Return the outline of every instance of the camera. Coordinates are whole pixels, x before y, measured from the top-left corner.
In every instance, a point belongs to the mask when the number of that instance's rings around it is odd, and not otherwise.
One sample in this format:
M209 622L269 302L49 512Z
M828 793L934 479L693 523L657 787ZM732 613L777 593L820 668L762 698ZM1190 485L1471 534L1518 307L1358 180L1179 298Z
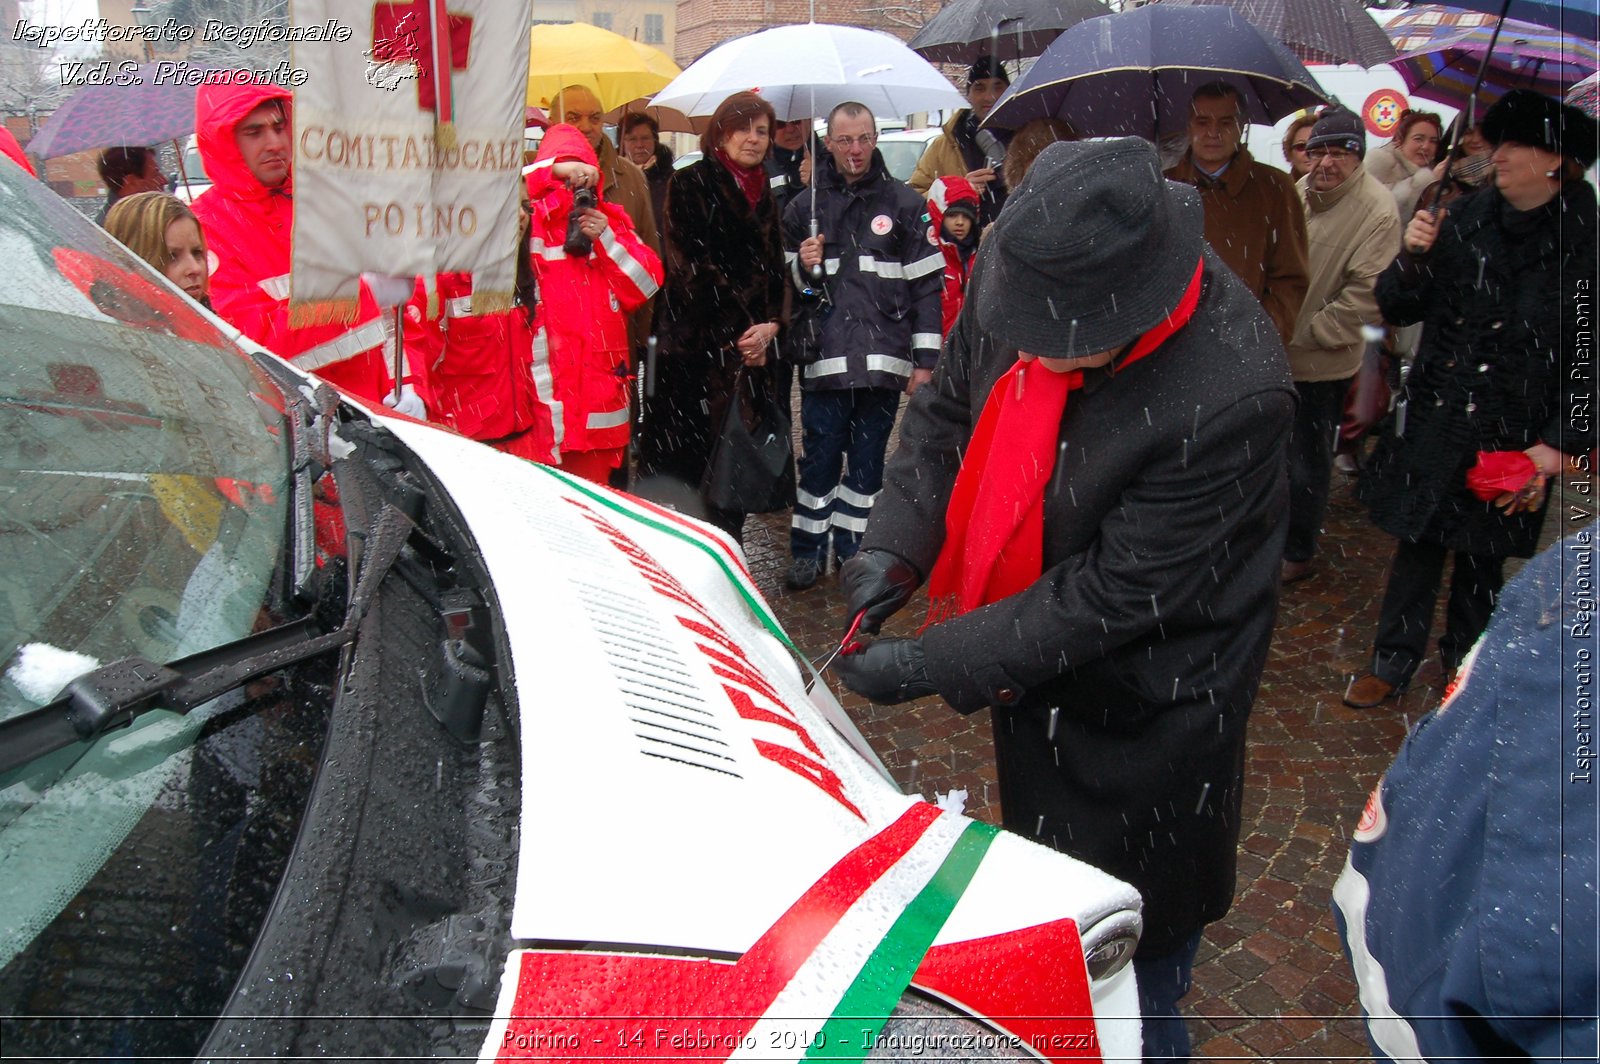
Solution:
M569 255L586 256L592 252L593 240L581 230L582 214L585 210L597 209L598 201L593 188L581 187L573 190L573 201L563 248Z

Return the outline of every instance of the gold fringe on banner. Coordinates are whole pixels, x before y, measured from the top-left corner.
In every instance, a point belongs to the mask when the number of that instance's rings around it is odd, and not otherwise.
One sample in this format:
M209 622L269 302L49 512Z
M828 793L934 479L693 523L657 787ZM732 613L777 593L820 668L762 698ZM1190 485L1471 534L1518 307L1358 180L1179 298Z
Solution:
M480 291L475 289L471 297L471 311L473 315L484 315L508 311L513 307L514 291Z
M289 307L289 324L293 329L334 323L348 325L355 323L360 313L359 300L334 300L295 302L291 299Z
M457 148L457 135L454 121L444 121L435 123L435 143L440 152L445 152Z
M422 277L425 299L425 316L427 320L433 321L439 319L441 307L437 283L437 274L427 274Z

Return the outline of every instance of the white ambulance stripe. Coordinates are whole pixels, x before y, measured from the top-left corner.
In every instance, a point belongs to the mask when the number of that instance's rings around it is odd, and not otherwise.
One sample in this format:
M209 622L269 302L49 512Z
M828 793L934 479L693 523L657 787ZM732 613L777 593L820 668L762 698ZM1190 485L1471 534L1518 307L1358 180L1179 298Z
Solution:
M1398 1064L1425 1064L1415 1032L1406 1019L1395 1012L1391 1005L1385 972L1380 962L1371 954L1365 939L1365 919L1370 898L1370 884L1347 857L1345 866L1333 889L1332 898L1344 916L1347 939L1361 1003L1368 1015L1368 1028L1374 1043Z
M290 294L290 274L284 274L262 279L258 283L258 287L270 297L275 300L283 300L288 298Z
M828 532L832 526L830 520L826 518L820 519L815 519L802 516L797 510L791 517L791 528L815 534L822 534Z
M383 344L389 339L389 332L383 319L374 319L295 356L290 360L300 369L314 371L349 359L372 348Z
M608 226L601 232L600 241L609 258L619 266L644 297L651 297L657 292L658 286L654 279L641 263L617 240L612 227Z
M585 423L587 429L592 430L614 428L627 424L629 419L629 408L625 406L618 410L603 412L597 412L589 414Z
M942 345L942 336L937 333L914 333L912 337L912 349L929 349L938 350Z
M561 447L564 442L564 404L554 398L553 378L545 329L541 327L534 332L531 371L539 401L550 411L555 453L558 461Z
M902 913L933 878L967 826L961 818L944 813L931 823L914 846L865 892L813 950L736 1051L726 1058L729 1062L796 1061L805 1058L805 1048L812 1040L801 1033L819 1031L837 1009L847 991ZM798 1046L798 1051L774 1053L772 1046Z
M871 508L878 496L878 492L869 496L855 491L842 484L836 488L832 494L840 500L858 508Z

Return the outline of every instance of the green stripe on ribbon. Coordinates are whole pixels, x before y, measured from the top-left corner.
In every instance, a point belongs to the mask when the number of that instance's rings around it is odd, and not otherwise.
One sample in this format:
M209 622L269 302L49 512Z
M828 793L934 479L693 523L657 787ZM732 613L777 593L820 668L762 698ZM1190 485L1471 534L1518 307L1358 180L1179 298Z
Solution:
M762 625L794 653L803 657L775 617L758 595L746 586L739 572L716 547L686 530L633 511L617 501L596 491L584 481L539 463L530 463L534 468L551 475L590 500L631 520L684 541L706 553L718 564Z
M898 918L876 947L807 1052L806 1059L833 1059L862 1060L869 1052L928 949L972 879L1000 828L974 821L967 826L934 876Z

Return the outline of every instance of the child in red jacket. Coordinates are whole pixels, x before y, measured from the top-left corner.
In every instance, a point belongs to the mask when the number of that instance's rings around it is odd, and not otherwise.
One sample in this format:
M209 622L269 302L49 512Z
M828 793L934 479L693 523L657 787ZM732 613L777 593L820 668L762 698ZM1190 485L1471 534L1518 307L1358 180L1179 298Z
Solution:
M929 188L928 208L932 229L929 238L940 245L945 259L942 295L942 333L948 335L964 303L965 293L979 239L977 210L979 199L976 189L964 177L948 176L936 179Z

